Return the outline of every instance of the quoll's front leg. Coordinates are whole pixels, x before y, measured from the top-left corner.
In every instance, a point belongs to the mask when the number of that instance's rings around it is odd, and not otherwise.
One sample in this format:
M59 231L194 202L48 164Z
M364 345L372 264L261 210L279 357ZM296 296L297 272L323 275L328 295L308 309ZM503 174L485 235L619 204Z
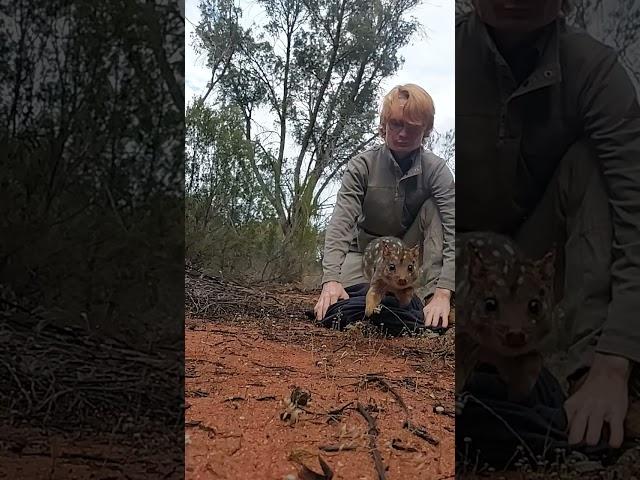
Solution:
M382 294L380 294L378 290L372 285L369 289L366 296L365 317L369 317L373 314L375 309L381 302L382 298Z

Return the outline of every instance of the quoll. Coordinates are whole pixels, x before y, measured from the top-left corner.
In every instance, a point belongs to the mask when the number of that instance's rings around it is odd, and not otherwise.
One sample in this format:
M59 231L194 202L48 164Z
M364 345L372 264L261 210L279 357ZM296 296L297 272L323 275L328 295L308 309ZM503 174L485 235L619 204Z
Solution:
M365 317L370 317L381 302L382 298L387 294L393 294L398 300L400 305L408 305L413 297L416 282L419 277L419 262L420 246L408 247L401 239L390 236L384 236L376 239L369 243L364 252L362 267L364 276L370 284L366 297Z
M555 253L553 249L539 259L532 259L525 256L511 238L491 232L476 232L457 236L456 254L456 393L462 390L472 372L480 361L494 365L507 385L510 399L517 400L525 398L534 386L542 367L542 358L539 352L540 345L551 330L554 304L553 293Z

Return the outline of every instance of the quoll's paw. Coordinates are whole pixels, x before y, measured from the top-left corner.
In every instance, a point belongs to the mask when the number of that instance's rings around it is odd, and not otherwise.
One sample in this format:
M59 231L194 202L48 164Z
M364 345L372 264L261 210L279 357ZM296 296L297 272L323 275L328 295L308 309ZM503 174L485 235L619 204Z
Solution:
M377 296L373 291L369 291L366 298L365 311L365 316L370 317L376 310L379 305L380 301L378 300Z
M374 312L374 310L376 306L375 302L370 298L367 298L367 299L365 307L365 315L366 317L370 317Z
M365 310L365 317L369 317L375 313L378 314L380 314L382 310L382 305L380 304L376 306L371 307L373 308L366 307Z

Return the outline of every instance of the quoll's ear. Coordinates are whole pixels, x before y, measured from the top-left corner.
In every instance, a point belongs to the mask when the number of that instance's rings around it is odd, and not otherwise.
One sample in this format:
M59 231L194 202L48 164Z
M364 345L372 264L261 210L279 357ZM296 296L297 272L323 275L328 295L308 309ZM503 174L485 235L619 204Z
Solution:
M419 258L420 252L420 245L419 243L410 249L409 250L409 254L410 254L412 258L417 259Z
M465 246L468 262L468 275L470 280L475 281L481 280L486 276L487 270L484 259L478 247L470 242L468 242Z
M550 282L554 281L555 273L556 251L556 246L554 245L551 250L544 255L541 259L535 262L535 265L545 281Z

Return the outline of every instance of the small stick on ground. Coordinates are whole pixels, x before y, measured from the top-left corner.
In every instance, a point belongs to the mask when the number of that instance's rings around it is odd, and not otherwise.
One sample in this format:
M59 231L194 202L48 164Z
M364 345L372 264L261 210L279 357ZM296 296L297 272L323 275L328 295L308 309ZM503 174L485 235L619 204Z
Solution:
M353 404L353 400L344 405L328 412L327 413L329 422L333 421L338 422L343 414L345 409Z
M367 422L369 427L368 433L371 452L378 475L378 480L387 480L386 473L386 469L383 462L382 457L376 446L376 439L378 434L378 430L374 419L371 417L362 404L358 402L357 405L357 409Z
M394 397L407 416L409 416L409 412L407 407L403 399L396 390L392 388L386 380L378 375L374 374L367 374L364 380L366 382L376 383L382 387L384 391L389 391Z
M430 435L424 428L419 426L415 426L408 420L406 420L403 425L403 428L407 429L411 433L423 439L434 446L439 444L439 440Z
M389 391L394 397L405 413L405 420L403 427L413 434L423 439L433 445L439 445L439 440L429 434L424 427L414 425L410 418L410 413L405 403L402 398L389 384L385 379L377 375L370 374L365 377L364 381L378 384L381 387L386 391Z
M355 450L359 447L357 445L349 444L329 444L327 445L320 445L318 448L323 451L328 452L333 452L348 451Z
M350 343L350 341L346 341L339 346L333 350L332 351L333 354L337 353L339 351L345 347Z
M276 396L274 395L267 395L265 396L257 397L256 400L257 401L276 400Z
M242 401L246 400L244 397L240 396L230 396L232 397L225 398L223 401L224 402L237 401Z

